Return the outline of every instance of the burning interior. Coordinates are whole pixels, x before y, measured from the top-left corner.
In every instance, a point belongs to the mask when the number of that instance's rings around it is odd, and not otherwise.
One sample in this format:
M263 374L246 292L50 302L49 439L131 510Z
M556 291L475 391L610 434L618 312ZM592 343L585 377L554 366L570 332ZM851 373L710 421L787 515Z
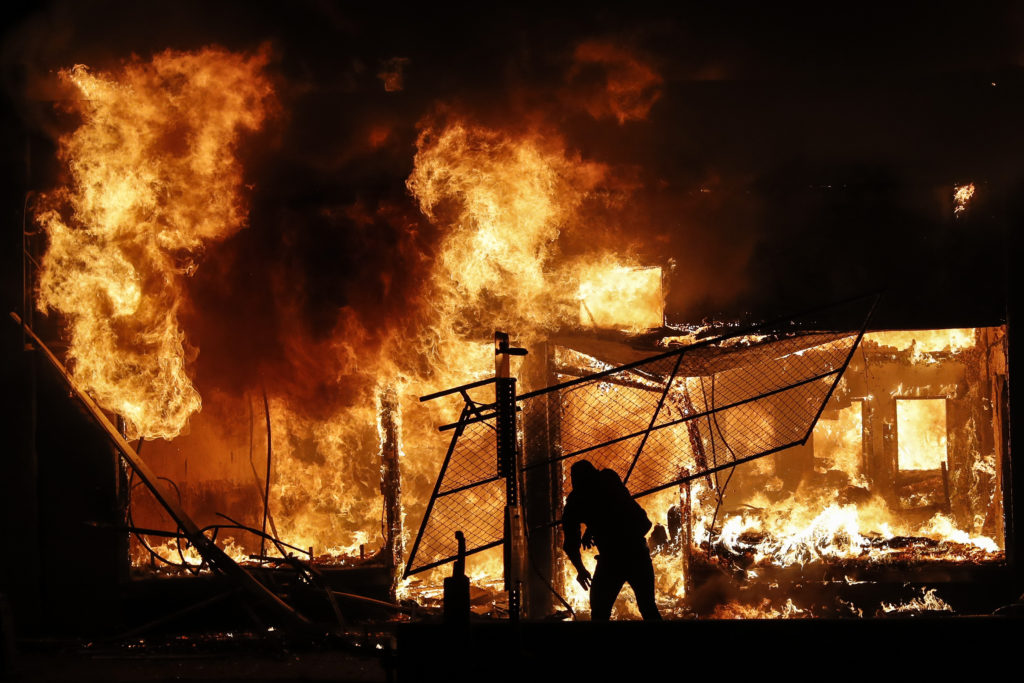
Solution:
M1005 331L1001 328L867 333L806 442L737 466L734 472L707 476L652 495L645 506L657 514L661 527L652 536L663 596L682 596L713 574L740 579L735 603L710 605L712 615L834 616L846 607L859 616L864 612L839 591L823 604L819 595L801 608L778 586L818 580L857 584L891 580L895 573L914 583L942 568L998 564L1005 560L1004 510L1001 418L992 412L1005 378ZM768 413L763 428L769 430L779 418ZM672 565L689 568L690 577L667 569ZM565 349L558 348L555 358L566 358ZM986 424L986 434L976 432L977 424ZM586 597L574 589L581 608Z

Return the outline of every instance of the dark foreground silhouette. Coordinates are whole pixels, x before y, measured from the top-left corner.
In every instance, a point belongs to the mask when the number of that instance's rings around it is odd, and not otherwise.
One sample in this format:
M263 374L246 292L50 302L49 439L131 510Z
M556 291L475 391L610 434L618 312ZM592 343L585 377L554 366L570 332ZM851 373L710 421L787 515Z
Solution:
M652 525L644 510L630 495L616 472L610 469L598 471L588 460L581 460L571 467L572 490L567 499L562 518L564 539L563 547L577 571L577 581L586 589L590 589L592 621L609 621L614 602L624 583L630 584L644 620L661 620L654 598L654 570L645 536ZM581 556L581 546L589 548L594 544L598 547L597 566L593 576L584 565ZM581 525L585 525L586 533L581 536Z

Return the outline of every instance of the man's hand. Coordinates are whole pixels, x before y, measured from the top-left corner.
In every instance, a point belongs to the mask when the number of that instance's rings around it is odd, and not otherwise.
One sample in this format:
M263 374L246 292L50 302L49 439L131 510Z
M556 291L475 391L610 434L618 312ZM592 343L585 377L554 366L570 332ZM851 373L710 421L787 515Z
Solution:
M586 549L592 548L594 544L592 535L589 527L580 540L583 548Z
M582 568L579 572L577 576L577 581L584 589L589 591L591 586L592 580L592 576L590 572L586 568Z

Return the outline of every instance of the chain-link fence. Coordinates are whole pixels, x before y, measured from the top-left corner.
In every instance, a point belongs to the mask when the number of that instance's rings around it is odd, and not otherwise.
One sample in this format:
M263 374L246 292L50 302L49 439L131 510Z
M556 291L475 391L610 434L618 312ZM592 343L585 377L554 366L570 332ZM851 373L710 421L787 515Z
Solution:
M465 425L461 435L457 430L449 448L449 455L442 467L437 489L426 512L420 534L409 561L409 573L426 569L451 560L457 553L454 531L461 530L465 535L467 552L476 552L499 544L503 537L505 494L505 481L497 476L496 441L493 420Z
M615 469L634 496L638 497L692 478L795 445L805 439L853 349L858 334L840 333L836 334L809 334L782 340L766 340L737 349L705 347L690 353L683 351L616 372L584 380L560 390L561 458L565 468L584 458L599 468ZM562 365L555 369L566 379L576 374L571 366Z
M675 349L649 359L596 373L587 371L581 355L566 348L555 355L557 385L519 397L520 405L555 391L560 412L559 442L551 458L530 463L525 469L547 466L560 459L565 467L585 458L597 467L614 469L636 498L806 441L865 330L867 305L860 300L858 316L847 322L843 332L806 331L819 317L775 323ZM456 553L454 531L465 532L468 554L501 544L504 531L505 486L497 471L493 406L468 405L457 427L408 564L407 575L453 560Z

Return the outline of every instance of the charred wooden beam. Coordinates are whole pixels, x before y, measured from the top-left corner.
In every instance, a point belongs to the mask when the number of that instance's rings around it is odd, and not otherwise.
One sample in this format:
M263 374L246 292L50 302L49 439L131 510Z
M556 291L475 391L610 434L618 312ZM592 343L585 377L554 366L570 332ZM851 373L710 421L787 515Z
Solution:
M401 505L400 440L400 407L397 392L393 384L381 391L380 403L381 455L382 460L381 481L386 529L384 555L392 570L392 582L390 594L394 598L404 554L404 550Z

